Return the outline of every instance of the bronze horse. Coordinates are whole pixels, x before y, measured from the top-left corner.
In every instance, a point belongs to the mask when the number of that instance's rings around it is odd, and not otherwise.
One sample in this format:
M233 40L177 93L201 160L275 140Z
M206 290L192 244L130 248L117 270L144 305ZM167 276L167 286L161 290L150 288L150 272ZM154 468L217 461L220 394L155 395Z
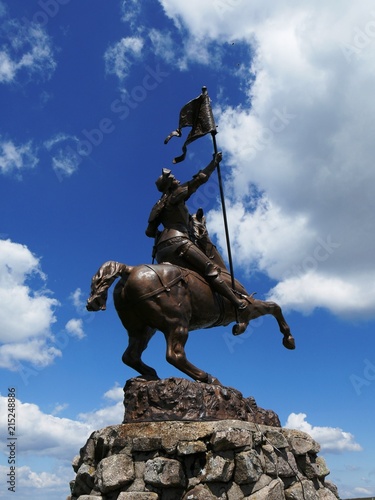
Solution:
M91 293L87 303L87 309L91 311L105 310L108 289L117 278L121 278L116 285L114 291L114 304L122 323L129 335L129 344L122 357L124 363L140 373L145 379L159 379L156 371L141 360L141 356L155 332L159 330L165 335L167 345L166 360L175 367L195 380L203 382L221 384L216 378L190 363L186 357L184 348L190 331L224 325L237 321L237 314L240 322L233 327L233 335L243 333L251 320L269 314L274 316L283 335L283 345L290 350L295 348L294 339L284 318L280 306L273 302L258 300L247 294L241 284L236 281L236 292L241 294L248 304L245 310L236 312L228 300L216 294L202 277L194 271L171 264L129 266L113 261L109 261L102 265L92 280ZM223 268L223 276L230 281L229 273Z

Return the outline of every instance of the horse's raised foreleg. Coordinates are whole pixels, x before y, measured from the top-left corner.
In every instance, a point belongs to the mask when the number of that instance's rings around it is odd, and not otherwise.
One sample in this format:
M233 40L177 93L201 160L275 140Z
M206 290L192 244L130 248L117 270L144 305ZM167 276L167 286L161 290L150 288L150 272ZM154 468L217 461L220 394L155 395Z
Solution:
M147 365L141 360L141 356L147 346L149 341L154 334L156 330L148 327L140 329L128 330L129 338L129 344L122 357L122 361L128 366L140 373L146 380L157 380L159 378L155 370L151 367Z
M291 335L290 328L283 315L281 308L277 303L273 302L264 302L270 310L270 314L274 316L279 326L280 331L283 335L282 343L286 348L291 350L295 349L295 341L293 336Z
M283 339L282 344L288 349L295 349L295 341L293 336L291 335L290 328L283 315L281 308L277 303L269 301L254 300L254 301L250 307L252 312L250 319L254 319L258 317L266 315L270 315L274 316L279 326L280 331L283 335ZM232 333L236 334L235 332Z
M188 328L183 326L178 326L164 333L167 344L167 350L166 357L167 361L175 367L195 380L207 383L221 385L219 381L216 378L201 370L187 360L184 347L188 338Z

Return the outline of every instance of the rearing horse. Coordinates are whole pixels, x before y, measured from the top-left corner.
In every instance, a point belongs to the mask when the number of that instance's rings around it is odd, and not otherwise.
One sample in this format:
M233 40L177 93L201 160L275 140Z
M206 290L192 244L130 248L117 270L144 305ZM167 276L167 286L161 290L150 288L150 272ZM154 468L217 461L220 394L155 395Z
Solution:
M215 293L201 276L193 271L169 264L129 266L114 261L110 261L103 264L92 279L91 294L86 305L89 311L105 310L108 289L117 278L121 278L116 285L114 291L114 304L121 321L128 333L129 343L122 357L124 363L138 372L146 379L159 379L156 371L142 361L141 356L155 332L159 330L165 335L167 346L166 360L175 367L195 380L203 382L221 384L217 379L189 362L186 356L184 347L188 338L189 331L229 324L236 321L236 312L229 301ZM240 322L232 329L235 335L243 333L251 320L269 314L275 317L283 337L283 345L290 350L295 348L294 339L284 318L280 306L273 302L257 300L247 294L241 285L237 282L236 289L248 303L246 309L239 312Z

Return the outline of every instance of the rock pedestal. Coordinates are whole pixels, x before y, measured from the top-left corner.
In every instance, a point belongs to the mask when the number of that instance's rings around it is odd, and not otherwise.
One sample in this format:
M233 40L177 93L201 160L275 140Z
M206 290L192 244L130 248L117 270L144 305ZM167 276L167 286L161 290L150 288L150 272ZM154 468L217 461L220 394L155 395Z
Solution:
M335 486L324 478L330 473L323 458L318 456L320 446L307 433L248 421L245 417L246 413L240 413L241 418L227 418L220 420L207 420L208 412L200 406L205 397L197 399L203 414L203 421L192 420L188 407L184 410L182 402L177 406L171 403L172 420L142 421L151 411L145 411L145 399L152 399L153 414L166 416L165 398L160 411L160 394L165 394L166 387L174 387L177 379L160 381L161 387L154 398L152 390L140 393L139 421L110 426L94 432L80 451L80 455L74 459L73 466L76 476L71 485L72 494L69 500L239 500L243 499L260 500L336 500L338 496ZM137 418L135 400L129 399L125 402L130 414L125 414L125 420ZM219 401L229 388L214 389L214 399L219 395ZM201 388L205 395L212 390L209 386ZM125 388L125 400L129 390L129 382ZM216 405L221 415L224 406ZM236 400L243 396L235 390ZM172 394L168 401L175 401ZM229 404L231 413L234 408ZM259 413L264 416L263 409Z
M154 381L147 381L141 378L135 378L128 380L124 388L124 397L125 415L123 423L133 423L147 421L210 421L232 419L280 427L280 422L276 413L271 410L260 409L252 397L244 398L240 391L233 388L218 385L195 382L185 379L172 377L167 379Z

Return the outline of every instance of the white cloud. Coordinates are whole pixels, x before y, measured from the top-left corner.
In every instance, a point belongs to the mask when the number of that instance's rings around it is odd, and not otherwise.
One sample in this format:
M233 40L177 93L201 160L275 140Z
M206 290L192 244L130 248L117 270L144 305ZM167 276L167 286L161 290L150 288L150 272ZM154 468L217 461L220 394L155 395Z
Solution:
M64 133L59 133L44 142L44 146L48 151L52 150L55 146L70 140L76 140L75 137Z
M78 338L79 339L81 339L86 336L83 330L83 323L82 319L73 318L69 320L65 326L66 331L71 335Z
M284 280L270 290L267 298L283 305L283 307L300 311L307 314L312 312L315 307L323 307L327 308L338 315L351 316L362 311L364 317L369 315L373 307L375 300L375 285L371 284L367 289L369 276L358 277L355 283L336 276L327 276L314 272L306 272L305 274ZM374 280L375 276L372 272L370 276ZM343 311L343 304L346 304L346 309ZM362 286L359 285L362 280Z
M122 15L122 19L123 21L135 26L139 15L141 10L141 3L137 0L122 0L121 7Z
M51 472L36 472L29 466L17 466L16 475L16 496L23 499L33 499L37 498L41 500L49 500L53 498L66 498L69 493L69 482L74 478L74 473L71 466L60 466L55 470ZM0 474L4 479L9 472L9 467L0 465Z
M0 51L0 83L4 82L8 82L12 81L15 75L16 71L16 70L15 66L13 62L5 51Z
M158 30L153 28L148 31L148 35L151 42L153 52L167 63L176 65L179 70L183 71L187 70L189 63L208 65L213 65L220 68L222 49L208 40L186 34L182 39L180 44L176 42L171 32L164 30Z
M300 239L306 243L305 251L307 251L309 242L313 241L314 237L306 219L302 214L297 217L285 213L265 196L256 201L253 211L249 211L249 205L242 202L236 202L227 206L229 227L231 228L231 238L233 242L233 252L237 262L245 267L250 264L249 272L254 269L266 272L273 278L278 278L284 271L284 266L279 262L280 254L285 253L285 241L289 242L290 250L284 258L290 268L300 255L295 247L301 246ZM211 211L208 215L208 223L210 228L221 228L223 217L221 211ZM225 236L222 230L216 232L221 247L225 249ZM270 246L270 237L274 242ZM251 253L250 262L248 257Z
M122 422L124 413L122 389L116 384L104 394L105 400L109 401L108 406L86 413L79 414L78 419L62 418L55 415L66 408L67 404L57 404L51 414L45 412L36 404L16 400L17 416L18 425L17 430L18 443L17 450L18 463L38 464L38 472L33 466L17 465L17 491L24 498L66 498L69 488L69 482L74 476L73 469L67 465L77 454L93 431L111 425L116 425ZM8 399L0 394L0 415L6 415ZM0 434L5 436L7 432L5 419L0 419ZM0 465L0 474L4 477L9 470ZM50 466L46 471L46 462L46 457Z
M0 367L12 370L23 370L23 362L29 363L39 368L45 367L51 364L56 358L61 356L61 351L52 346L47 342L53 338L50 336L43 336L42 338L36 339L30 339L24 342L17 342L7 343L0 346Z
M346 432L339 428L313 426L309 423L306 420L307 415L303 413L296 414L291 412L284 427L302 431L308 434L320 444L323 452L330 453L341 453L349 451L361 451L362 447L355 441L355 437L350 433Z
M373 492L374 491L367 488L359 487L357 487L353 490L356 495L358 494L361 495L365 495L367 496L372 495Z
M11 140L5 140L0 138L0 173L6 174L15 173L19 178L23 169L34 168L38 161L36 154L31 141L30 141L25 144L17 145Z
M27 403L17 400L18 428L18 434L19 440L18 450L19 456L31 455L36 456L45 456L62 460L71 459L76 455L90 434L95 429L89 424L82 421L77 421L44 413L37 404ZM2 415L6 413L7 398L0 396L0 406ZM0 427L2 434L5 435L5 422L1 422Z
M53 52L49 38L41 26L32 23L22 24L15 19L10 20L5 18L1 26L4 40L0 48L0 83L12 83L15 81L27 81L32 77L43 80L48 79L56 68L56 63L53 56ZM4 9L2 10L3 18L5 15Z
M176 60L176 44L172 37L171 33L163 31L158 30L154 28L149 31L148 35L152 44L153 48L155 54L165 60L166 62L171 63Z
M62 176L68 177L77 171L78 167L82 160L75 152L69 149L64 150L60 149L55 155L52 159L52 166L59 178Z
M77 145L80 143L77 137L62 133L60 133L44 142L44 147L51 153L52 163L52 167L58 178L69 177L76 172L85 155L83 151L77 152Z
M123 388L119 386L116 383L116 385L105 393L104 396L107 399L118 402L122 402L124 397L124 395Z
M56 299L52 298L42 289L34 290L27 282L36 278L45 282L46 278L40 268L39 259L24 245L7 240L0 240L0 340L2 344L0 348L0 366L11 369L16 369L19 361L27 361L38 366L45 366L51 363L55 357L61 355L60 351L49 344L51 338L50 327L56 321L54 310L58 303Z
M83 294L81 288L77 288L74 292L71 293L70 298L72 301L74 306L78 312L80 312L85 309L85 301L83 298Z
M64 486L66 489L67 483L67 476L63 477L59 474L44 472L38 473L33 471L30 467L26 466L22 466L17 469L17 478L18 482L17 487L25 487L38 489L47 489L51 488L55 489L59 486ZM70 474L68 481L71 479L72 474Z
M91 412L78 414L79 419L89 424L94 428L103 428L110 425L114 425L122 422L124 417L124 407L123 402L124 396L123 389L116 385L104 394L105 398L116 403Z
M197 37L209 50L208 64L215 60L214 42L220 46L233 40L246 44L251 50L246 73L242 67L240 86L246 91L241 106L222 105L215 108L218 125L218 145L224 152L223 171L229 173L226 183L226 191L231 200L229 215L235 259L246 268L259 270L280 282L273 292L283 303L303 312L324 306L337 314L373 315L375 302L373 260L375 241L375 171L372 164L375 153L373 117L375 113L372 82L375 76L375 67L368 62L375 57L375 17L372 2L366 0L360 4L346 0L339 4L312 1L308 3L281 1L271 7L267 2L239 0L235 2L216 0L204 3L194 0L187 5L176 0L161 0L165 11L186 38ZM211 233L222 235L222 222L214 212L209 219ZM314 256L317 246L328 238L337 245L325 255L318 251L318 259ZM254 185L258 194L252 197ZM186 47L186 62L189 57Z
M62 412L66 409L67 409L69 405L66 403L61 404L57 403L54 408L52 412L51 411L51 415L55 416Z
M110 405L85 413L81 413L76 420L56 416L56 412L61 411L68 406L64 404L56 406L51 414L44 413L38 405L21 401L17 399L16 404L19 424L18 428L19 444L18 453L22 456L42 456L64 460L71 459L78 453L80 448L84 445L86 440L93 431L111 425L116 425L122 422L124 414L123 399L123 390L116 385L105 393L104 398L110 401ZM0 395L0 414L6 414L7 398ZM6 435L6 424L3 418L0 424L0 431L2 435Z
M116 75L121 82L127 77L130 68L134 61L138 59L141 55L144 42L140 37L125 37L107 49L104 55L106 73Z

